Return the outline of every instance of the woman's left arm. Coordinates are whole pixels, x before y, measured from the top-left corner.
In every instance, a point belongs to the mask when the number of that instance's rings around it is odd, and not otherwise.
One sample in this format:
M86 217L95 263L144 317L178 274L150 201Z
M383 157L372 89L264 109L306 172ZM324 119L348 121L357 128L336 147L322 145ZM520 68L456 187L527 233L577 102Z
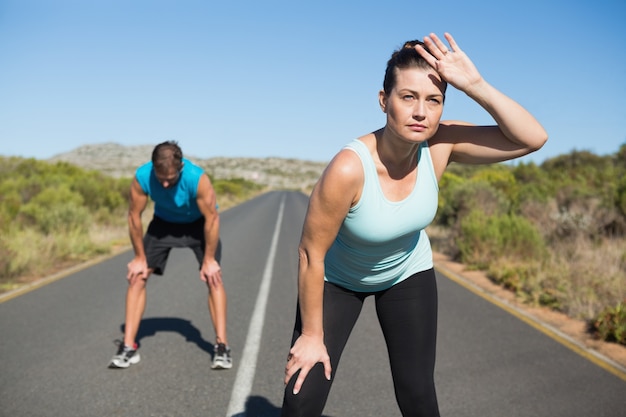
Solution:
M450 161L475 164L499 162L519 157L540 149L547 140L547 133L538 121L521 105L498 90L484 80L472 62L458 46L450 34L444 34L451 47L451 51L433 34L423 40L432 55L419 46L415 48L441 76L448 83L466 94L484 108L496 120L497 126L473 126L460 122L443 122L441 131L433 138L435 142L447 142L452 145Z

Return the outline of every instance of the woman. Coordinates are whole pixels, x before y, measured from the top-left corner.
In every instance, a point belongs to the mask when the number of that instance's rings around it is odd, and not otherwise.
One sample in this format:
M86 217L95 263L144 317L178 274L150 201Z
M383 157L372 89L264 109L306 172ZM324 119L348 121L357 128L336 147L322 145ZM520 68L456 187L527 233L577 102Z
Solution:
M437 294L430 244L424 230L434 217L437 206L438 182L449 163L488 164L520 157L541 148L548 135L535 118L517 103L488 84L449 34L445 34L450 49L433 33L422 42L412 41L394 53L388 63L379 103L387 119L383 128L352 141L334 157L322 175L311 196L299 247L298 308L293 338L285 373L285 392L282 412L283 416L321 416L341 354L367 295L375 296L377 313L387 346L397 401L403 416L439 416L433 377L436 344ZM496 120L497 126L477 126L457 121L441 121L447 83L462 91L483 107Z

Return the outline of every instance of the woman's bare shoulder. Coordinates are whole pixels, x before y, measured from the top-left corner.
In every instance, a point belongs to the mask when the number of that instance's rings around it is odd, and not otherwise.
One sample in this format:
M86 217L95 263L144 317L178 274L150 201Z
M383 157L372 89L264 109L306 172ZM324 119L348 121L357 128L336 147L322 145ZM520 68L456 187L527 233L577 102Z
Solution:
M336 154L326 168L323 174L323 178L330 179L334 183L352 183L363 179L363 170L361 160L357 153L352 149L348 148L344 148Z

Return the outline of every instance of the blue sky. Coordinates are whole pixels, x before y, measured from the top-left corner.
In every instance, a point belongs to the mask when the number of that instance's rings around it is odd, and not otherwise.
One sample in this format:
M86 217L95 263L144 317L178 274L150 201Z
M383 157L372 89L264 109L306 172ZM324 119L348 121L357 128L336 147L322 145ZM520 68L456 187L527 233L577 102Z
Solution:
M114 0L0 0L0 154L45 159L85 144L112 142L128 145L149 145L172 139L179 141L185 154L200 157L279 157L327 161L349 140L383 126L385 120L377 101L387 59L405 40L418 39L431 32L450 32L489 82L528 108L547 129L551 139L540 151L525 159L537 162L575 150L587 150L600 155L615 153L626 140L626 1L552 1L548 0L502 1L351 1L329 0L306 1ZM443 118L491 125L490 116L460 92L449 91Z

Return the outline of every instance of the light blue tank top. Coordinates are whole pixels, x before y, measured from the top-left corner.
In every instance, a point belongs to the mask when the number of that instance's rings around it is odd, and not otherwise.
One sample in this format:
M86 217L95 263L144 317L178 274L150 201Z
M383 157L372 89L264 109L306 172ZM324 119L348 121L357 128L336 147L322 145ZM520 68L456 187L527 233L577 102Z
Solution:
M382 191L374 161L366 145L361 140L353 140L345 148L355 151L361 160L364 172L364 183L360 200L349 211L325 259L325 280L354 291L364 292L379 291L389 288L416 273L433 267L432 253L429 240L424 229L429 225L435 216L438 204L438 185L427 142L421 144L417 153L418 167L417 179L413 190L404 200L395 202L387 200Z
M167 189L162 186L156 177L153 167L153 163L149 162L139 167L136 171L136 177L142 189L155 203L154 215L169 222L176 223L191 223L203 216L202 215L197 204L197 191L200 178L204 173L203 169L183 157L183 165L178 182L172 187Z

